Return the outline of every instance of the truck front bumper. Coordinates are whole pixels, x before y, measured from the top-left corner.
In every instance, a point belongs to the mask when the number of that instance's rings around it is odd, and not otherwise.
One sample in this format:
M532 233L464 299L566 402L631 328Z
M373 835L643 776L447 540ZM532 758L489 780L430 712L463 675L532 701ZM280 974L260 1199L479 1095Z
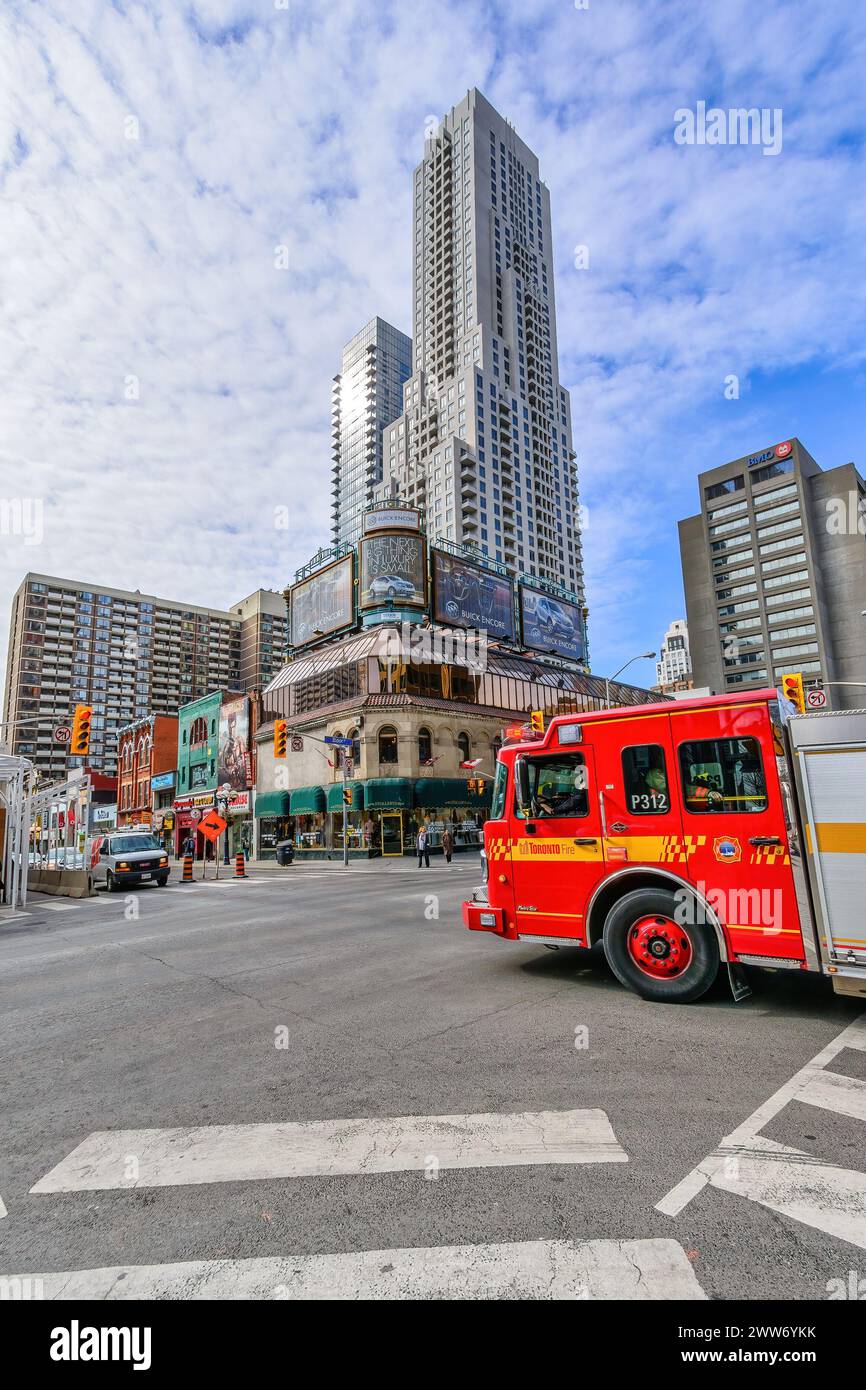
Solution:
M504 936L506 931L504 910L491 906L484 896L480 896L484 890L476 890L476 896L469 900L465 900L462 905L462 917L464 926L473 931L486 931Z

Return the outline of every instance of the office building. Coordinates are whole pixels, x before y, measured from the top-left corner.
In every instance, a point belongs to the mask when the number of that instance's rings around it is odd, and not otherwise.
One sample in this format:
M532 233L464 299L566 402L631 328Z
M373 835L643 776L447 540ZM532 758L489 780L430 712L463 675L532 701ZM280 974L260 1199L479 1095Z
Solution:
M796 437L699 474L701 513L680 522L679 534L694 682L720 693L777 684L786 672L801 671L806 684L824 684L831 708L854 707L866 703L866 517L866 484L852 463L823 471Z
M428 535L461 546L477 547L513 574L535 575L584 604L576 459L572 446L569 396L559 378L549 189L541 182L537 157L476 89L450 111L428 138L413 180L413 370L403 389L403 414L384 431L383 479L374 499L383 503L396 496L421 508Z
M377 316L355 335L343 349L340 372L332 382L332 532L334 545L354 541L360 533L362 511L372 502L376 485L382 482L382 432L402 411L403 385L411 373L412 343L409 337Z

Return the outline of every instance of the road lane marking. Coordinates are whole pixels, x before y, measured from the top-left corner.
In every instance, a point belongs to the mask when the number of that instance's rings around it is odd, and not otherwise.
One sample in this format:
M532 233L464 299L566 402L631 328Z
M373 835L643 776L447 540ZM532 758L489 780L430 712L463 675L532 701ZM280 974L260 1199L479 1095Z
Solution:
M866 1085L861 1081L825 1069L846 1047L866 1052L866 1014L859 1016L727 1137L655 1206L657 1211L675 1217L708 1185L737 1194L866 1249L866 1173L837 1167L763 1137L759 1132L793 1100L852 1118L866 1120Z
M20 1277L40 1280L41 1296L47 1300L72 1299L123 1301L134 1299L213 1300L234 1299L303 1300L413 1299L666 1300L697 1301L707 1298L680 1243L666 1239L604 1240L546 1241L381 1250L356 1253L183 1262L158 1265L124 1266Z
M585 1110L362 1119L94 1132L32 1188L31 1193L42 1193L151 1187L297 1177L349 1175L422 1170L434 1159L440 1170L544 1164L617 1163L628 1161L603 1110Z
M74 910L82 905L83 901L69 902L45 903L39 903L39 910L59 911L70 910Z
M2 1197L0 1197L0 1219L6 1217L8 1213L7 1209L3 1201Z

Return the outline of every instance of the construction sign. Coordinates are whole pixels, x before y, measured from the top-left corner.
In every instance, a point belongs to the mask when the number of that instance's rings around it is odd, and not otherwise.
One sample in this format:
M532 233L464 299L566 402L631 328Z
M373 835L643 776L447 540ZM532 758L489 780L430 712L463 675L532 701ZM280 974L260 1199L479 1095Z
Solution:
M210 811L199 823L198 828L205 837L214 844L227 826L227 821L215 811Z

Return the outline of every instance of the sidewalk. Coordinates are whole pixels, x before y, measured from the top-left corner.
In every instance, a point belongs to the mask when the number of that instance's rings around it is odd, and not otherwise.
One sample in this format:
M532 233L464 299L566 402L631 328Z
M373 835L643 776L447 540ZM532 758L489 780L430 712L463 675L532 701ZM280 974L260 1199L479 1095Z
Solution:
M248 873L271 873L287 877L312 871L329 871L374 874L417 871L417 859L409 856L379 858L367 860L361 859L351 860L347 870L341 860L313 860L306 862L297 858L291 865L283 867L270 860L248 860L246 867ZM431 856L430 867L457 870L463 868L472 868L476 872L480 871L480 856L476 851L453 856L451 865L447 864L443 856ZM225 867L221 865L221 877Z

